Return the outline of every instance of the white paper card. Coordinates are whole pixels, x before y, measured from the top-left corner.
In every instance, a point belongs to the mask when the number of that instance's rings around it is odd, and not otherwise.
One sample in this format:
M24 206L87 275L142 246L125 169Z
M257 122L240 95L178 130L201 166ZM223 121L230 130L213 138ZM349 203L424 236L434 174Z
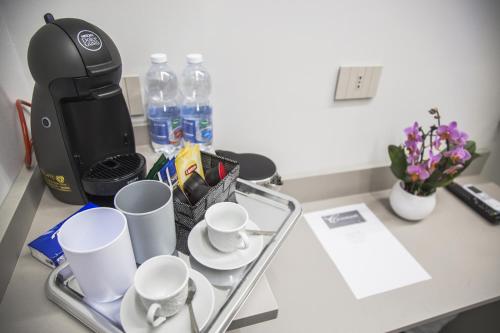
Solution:
M346 282L357 299L363 298L430 279L430 276L364 203L320 211L305 214L306 220L323 247L337 267Z

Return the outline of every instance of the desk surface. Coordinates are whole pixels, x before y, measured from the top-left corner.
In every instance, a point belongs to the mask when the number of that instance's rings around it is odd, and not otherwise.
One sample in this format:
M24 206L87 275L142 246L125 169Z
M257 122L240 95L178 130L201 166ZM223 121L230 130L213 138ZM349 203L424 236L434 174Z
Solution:
M362 202L370 208L427 271L432 276L430 280L359 300L354 297L344 280L303 219L299 221L276 256L266 275L280 307L278 319L244 328L240 332L378 332L395 331L496 300L500 298L500 228L491 225L445 190L438 190L438 206L431 216L424 221L413 223L401 220L392 213L387 199L389 191L375 192L308 203L303 206L305 212ZM35 261L24 247L14 274L0 306L0 327L7 332L86 332L85 327L45 298L44 285L50 269ZM60 205L49 193L45 193L28 236L28 240L43 232L55 222L74 212L74 206ZM482 183L478 177L467 177L460 181L478 183L482 189L494 197L500 198L500 187L490 183ZM264 305L258 301L253 303L258 307Z
M362 299L357 300L303 218L296 225L283 245L266 274L280 307L278 319L240 330L246 333L263 332L397 332L409 327L497 300L500 296L500 226L491 225L444 189L437 192L438 204L432 215L426 219L416 223L406 222L396 217L391 211L388 200L389 191L370 193L307 203L303 205L304 212L363 202L367 205L426 270L432 276L430 280ZM483 183L479 177L464 177L460 182L473 182L496 199L500 198L500 187L492 183Z

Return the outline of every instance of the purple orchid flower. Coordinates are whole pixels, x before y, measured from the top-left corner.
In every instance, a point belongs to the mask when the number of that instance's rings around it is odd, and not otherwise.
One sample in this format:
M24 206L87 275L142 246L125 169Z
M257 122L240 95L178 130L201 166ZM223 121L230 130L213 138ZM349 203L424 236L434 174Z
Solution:
M456 121L452 121L449 125L442 125L438 127L437 131L437 135L443 140L448 140L452 141L456 140L459 136L460 133L457 129L457 123Z
M406 142L405 140L404 146L407 150L407 161L409 164L413 164L417 161L419 157L421 152L419 148L418 143L415 141L411 141L407 140Z
M464 148L459 146L449 151L444 152L444 156L450 158L453 164L463 163L471 158L471 154L465 149Z
M407 158L407 163L409 164L413 164L417 163L420 156L421 155L415 154L411 154L413 155L408 155Z
M407 140L410 141L421 142L422 140L422 136L419 129L420 127L418 123L419 122L414 122L414 124L413 125L409 127L404 129L404 132L407 137Z
M389 152L392 163L391 167L399 168L393 169L395 176L403 180L405 190L412 194L424 196L434 193L436 187L443 185L458 175L467 167L474 157L471 152L475 144L469 140L468 134L460 130L456 121L441 125L441 117L437 109L432 109L428 112L438 121L427 128L421 127L417 121L404 129L405 140L403 144L398 147L398 155L394 156L394 146L389 146ZM407 160L403 170L399 169L404 159ZM401 171L405 175L401 178Z
M418 180L423 181L427 179L430 175L428 171L424 165L420 164L418 165L411 165L407 167L407 172L409 175L412 182L417 182Z
M441 136L436 136L432 143L433 148L437 150L439 150L441 146L442 142L441 138L439 137Z
M467 143L468 137L469 137L467 133L463 132L458 132L457 130L458 134L457 133L456 137L452 138L452 144L459 146L463 146Z
M432 150L429 151L428 168L429 172L432 173L437 167L442 157L443 156L439 153L438 152L435 156L432 151Z

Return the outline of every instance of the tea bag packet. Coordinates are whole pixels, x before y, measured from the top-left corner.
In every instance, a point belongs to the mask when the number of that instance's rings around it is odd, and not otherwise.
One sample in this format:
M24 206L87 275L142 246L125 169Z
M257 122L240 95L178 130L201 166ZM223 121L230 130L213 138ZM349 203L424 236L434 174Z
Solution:
M201 155L199 145L196 144L194 145L186 143L185 147L180 151L175 159L175 166L177 173L178 184L182 190L185 182L191 175L195 170L204 180L204 172L201 160Z
M166 165L169 160L163 153L160 156L151 168L148 173L146 177L146 179L155 180L159 180L158 175L159 171Z
M172 186L176 186L178 180L177 175L175 164L175 157L174 157L166 162L160 170L159 169L158 176L159 180L168 184Z
M148 173L145 179L158 180L164 182L172 186L176 185L177 181L177 174L175 164L175 157L169 159L162 153L158 159Z

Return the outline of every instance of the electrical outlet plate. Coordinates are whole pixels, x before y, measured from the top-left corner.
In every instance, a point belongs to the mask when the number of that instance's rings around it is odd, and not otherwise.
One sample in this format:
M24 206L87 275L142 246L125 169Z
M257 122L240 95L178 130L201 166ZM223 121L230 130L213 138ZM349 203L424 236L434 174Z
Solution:
M142 101L141 88L140 81L138 76L124 76L121 81L120 84L131 116L135 117L144 115L144 109Z
M122 93L124 97L128 110L130 110L130 107L128 99L128 94L126 85L124 76L122 77L119 83L119 85L122 91Z
M368 98L373 98L376 94L382 70L382 66L370 66L368 67L340 67L338 77L335 96L335 100L361 99Z

